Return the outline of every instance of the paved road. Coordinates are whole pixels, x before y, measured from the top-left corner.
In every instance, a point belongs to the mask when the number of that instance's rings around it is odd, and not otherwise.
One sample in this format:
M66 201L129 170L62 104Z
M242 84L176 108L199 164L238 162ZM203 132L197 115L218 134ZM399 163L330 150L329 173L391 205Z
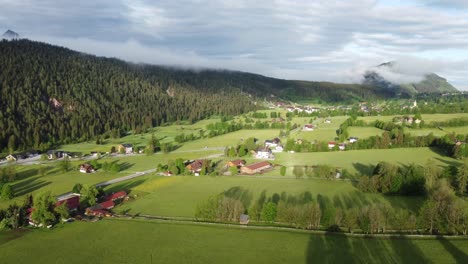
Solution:
M96 184L96 187L106 186L112 184L128 180L143 176L150 173L156 172L156 169L152 169L145 171L141 172L137 172L133 174L127 176L121 177L103 182Z

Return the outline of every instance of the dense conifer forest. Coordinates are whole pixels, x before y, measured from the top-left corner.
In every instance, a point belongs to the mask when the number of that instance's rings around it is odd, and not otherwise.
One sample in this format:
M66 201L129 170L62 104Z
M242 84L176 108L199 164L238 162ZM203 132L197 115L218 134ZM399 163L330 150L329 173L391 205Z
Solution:
M195 121L214 115L236 115L256 108L255 102L272 96L289 100L310 98L327 102L351 101L391 97L395 95L393 91L354 84L343 84L281 80L248 73L210 70L186 70L167 67L128 63L117 59L98 57L43 43L22 39L23 40L0 41L0 150L46 149L54 144L88 140L104 134L116 137L128 131L143 131L147 128L181 120Z

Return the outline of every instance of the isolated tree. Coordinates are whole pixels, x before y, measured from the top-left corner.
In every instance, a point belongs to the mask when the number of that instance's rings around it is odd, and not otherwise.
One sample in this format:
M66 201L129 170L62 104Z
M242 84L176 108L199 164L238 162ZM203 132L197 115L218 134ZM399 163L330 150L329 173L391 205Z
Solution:
M54 198L49 191L38 194L34 199L34 209L31 215L32 220L37 224L42 224L43 228L47 226L55 221L54 210L55 199Z
M281 176L285 176L286 172L286 167L285 166L281 166L280 170L280 174Z
M272 202L267 202L263 207L261 213L261 220L267 222L271 223L275 221L277 212L277 206L276 204Z
M296 178L296 179L300 179L303 178L304 172L304 167L302 166L294 166L293 171L293 173Z

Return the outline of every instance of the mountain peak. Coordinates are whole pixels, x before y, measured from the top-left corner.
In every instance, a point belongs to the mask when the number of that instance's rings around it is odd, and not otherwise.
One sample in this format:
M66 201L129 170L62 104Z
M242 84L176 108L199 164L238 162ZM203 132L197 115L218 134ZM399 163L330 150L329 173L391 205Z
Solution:
M395 66L397 63L396 61L388 61L390 62L385 62L378 65L377 67L390 67L390 68Z
M391 89L410 94L421 93L433 93L454 92L458 90L450 84L446 79L428 70L420 69L415 70L411 68L411 64L402 64L396 61L389 61L380 64L365 72L363 83L366 84L388 89Z
M9 39L17 39L19 38L19 34L13 31L8 29L2 36L2 38Z

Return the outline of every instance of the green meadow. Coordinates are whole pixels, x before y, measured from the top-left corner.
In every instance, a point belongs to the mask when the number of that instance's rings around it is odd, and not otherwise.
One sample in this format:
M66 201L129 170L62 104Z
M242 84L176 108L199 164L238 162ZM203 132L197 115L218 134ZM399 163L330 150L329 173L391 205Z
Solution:
M422 165L426 164L429 159L438 165L443 166L462 163L452 158L444 156L430 148L396 148L394 149L377 149L363 150L341 151L324 152L302 153L277 153L275 163L290 167L295 166L308 166L322 164L328 164L332 166L346 169L353 174L369 174L374 169L375 165L381 161L385 161L401 165L407 165L412 163Z
M36 230L24 233L19 238L8 240L0 240L0 254L2 263L142 263L282 263L451 263L467 263L468 240L426 239L408 239L403 237L391 239L350 237L338 235L323 235L297 231L260 230L251 228L169 223L128 220L104 220L93 223L78 222L59 227L52 230ZM8 234L0 233L0 238Z
M344 208L359 207L375 203L386 203L395 207L405 208L416 211L419 207L422 200L418 197L400 197L384 196L380 194L361 193L350 181L339 181L299 179L280 177L225 176L221 177L202 176L198 177L190 176L174 176L170 177L154 176L148 176L117 184L107 187L111 191L117 191L123 189L130 189L132 194L136 194L137 198L116 208L117 211L123 211L133 214L144 214L162 216L194 217L195 211L198 204L207 200L210 196L223 193L236 197L242 197L244 206L248 208L252 205L261 197L263 192L266 197L271 197L275 194L295 197L299 200L307 196L316 201L320 200L337 208Z

